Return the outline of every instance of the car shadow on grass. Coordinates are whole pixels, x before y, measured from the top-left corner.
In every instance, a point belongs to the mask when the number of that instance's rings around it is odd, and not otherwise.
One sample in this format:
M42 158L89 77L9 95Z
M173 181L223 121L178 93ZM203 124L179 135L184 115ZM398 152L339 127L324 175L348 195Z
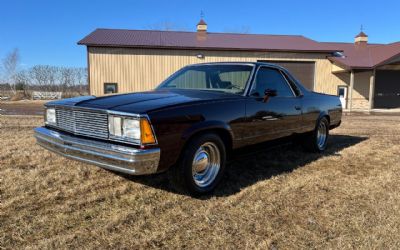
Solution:
M212 194L202 196L196 198L203 199L207 199L214 196L222 197L223 196L229 196L237 193L241 190L258 182L285 173L289 173L296 169L304 166L323 157L332 156L340 156L339 152L344 149L350 147L368 139L368 137L363 137L344 135L330 135L327 149L322 153L310 153L305 151L302 147L287 140L282 140L255 145L234 151L232 158L227 162L225 174L220 184ZM159 174L147 176L134 176L117 173L115 173L129 180L156 188L165 190L169 192L179 193L173 188L169 182L166 174Z

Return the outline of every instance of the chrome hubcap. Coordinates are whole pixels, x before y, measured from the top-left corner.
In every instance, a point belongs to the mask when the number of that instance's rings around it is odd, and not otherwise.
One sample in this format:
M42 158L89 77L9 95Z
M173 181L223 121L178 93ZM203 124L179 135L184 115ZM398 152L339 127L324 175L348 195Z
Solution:
M193 179L196 185L200 187L206 187L213 183L218 174L220 167L221 162L219 149L213 142L207 142L202 145L199 148L196 152L192 164L192 173Z
M327 131L328 131L325 123L321 121L318 127L317 136L317 145L319 149L323 149L325 146L327 135Z

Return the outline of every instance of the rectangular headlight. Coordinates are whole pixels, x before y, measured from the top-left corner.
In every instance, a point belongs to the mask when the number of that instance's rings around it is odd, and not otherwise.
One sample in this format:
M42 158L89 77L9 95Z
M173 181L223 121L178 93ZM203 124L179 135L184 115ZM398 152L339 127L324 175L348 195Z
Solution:
M121 117L113 116L109 116L109 131L110 135L115 136L121 137L122 135L122 119Z
M139 140L141 137L141 133L139 120L137 119L129 119L125 118L124 120L123 118L123 127L122 125L123 136L126 137Z
M49 108L47 109L46 110L46 118L45 122L46 124L55 125L56 123L56 113L54 108Z
M154 134L149 120L143 117L139 118L126 117L114 115L109 115L109 134L111 139L123 141L133 141L138 142L143 145L153 144L157 142Z
M140 140L141 134L140 127L140 123L138 119L115 116L111 115L110 117L109 115L109 131L110 135L114 137L118 137L122 139Z

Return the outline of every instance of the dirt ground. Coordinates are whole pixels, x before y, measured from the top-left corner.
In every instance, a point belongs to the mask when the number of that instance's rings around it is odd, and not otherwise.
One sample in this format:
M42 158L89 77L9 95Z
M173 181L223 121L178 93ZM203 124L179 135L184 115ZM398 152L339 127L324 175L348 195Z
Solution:
M260 149L251 154L238 158L228 165L226 176L214 195L197 199L173 192L164 175L137 177L120 175L100 168L64 159L35 145L31 130L42 123L41 118L25 116L0 116L0 249L28 248L210 248L311 249L315 248L354 249L400 249L400 116L371 116L359 115L344 117L342 126L332 131L327 152L320 154L304 153L297 145L286 145L270 150Z
M0 101L0 115L43 115L44 111L43 105L48 101L34 100L23 100L21 101Z

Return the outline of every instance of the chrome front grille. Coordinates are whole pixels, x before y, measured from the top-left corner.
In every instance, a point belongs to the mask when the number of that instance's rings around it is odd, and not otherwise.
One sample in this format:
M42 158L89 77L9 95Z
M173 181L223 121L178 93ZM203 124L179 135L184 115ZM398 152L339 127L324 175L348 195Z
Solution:
M98 111L76 109L70 108L56 108L56 121L58 129L73 133L79 135L104 139L108 139L108 117L107 113L98 112Z

